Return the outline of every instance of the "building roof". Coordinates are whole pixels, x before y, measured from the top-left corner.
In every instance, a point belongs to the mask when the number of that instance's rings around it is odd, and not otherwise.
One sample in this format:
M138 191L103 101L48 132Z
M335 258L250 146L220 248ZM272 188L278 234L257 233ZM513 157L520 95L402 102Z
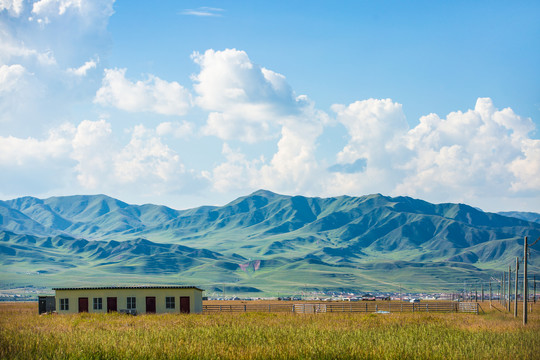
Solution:
M204 291L204 289L199 288L195 286L184 286L166 285L162 286L156 285L147 285L149 286L143 285L145 286L113 286L91 287L80 287L58 288L54 288L51 290L99 290L112 289L116 290L125 289L194 289Z

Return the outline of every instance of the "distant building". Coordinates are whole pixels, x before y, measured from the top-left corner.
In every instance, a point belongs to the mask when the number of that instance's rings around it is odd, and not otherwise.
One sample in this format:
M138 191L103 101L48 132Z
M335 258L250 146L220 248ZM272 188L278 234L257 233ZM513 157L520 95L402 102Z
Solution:
M59 314L64 314L86 312L92 313L121 312L136 314L167 313L202 313L202 289L191 286L129 286L127 287L93 287L71 288L54 288L56 294L55 298L56 310Z
M39 314L46 313L54 312L56 310L55 301L55 297L53 296L39 296L38 299L38 308Z

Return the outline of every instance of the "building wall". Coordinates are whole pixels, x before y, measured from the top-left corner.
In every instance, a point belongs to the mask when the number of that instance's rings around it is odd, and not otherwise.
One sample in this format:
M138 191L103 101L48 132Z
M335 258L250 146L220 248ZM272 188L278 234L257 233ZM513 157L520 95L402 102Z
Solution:
M127 309L127 297L136 297L136 310L138 314L146 313L146 297L156 297L156 313L180 313L180 296L190 296L190 313L202 313L202 291L197 289L189 288L135 288L131 289L86 289L64 290L56 290L56 311L61 314L79 313L79 298L88 298L88 311L91 313L107 313L107 297L117 297L117 311ZM166 309L166 297L175 297L175 309ZM93 298L102 298L102 310L93 310ZM62 299L69 299L69 310L61 310L60 304Z

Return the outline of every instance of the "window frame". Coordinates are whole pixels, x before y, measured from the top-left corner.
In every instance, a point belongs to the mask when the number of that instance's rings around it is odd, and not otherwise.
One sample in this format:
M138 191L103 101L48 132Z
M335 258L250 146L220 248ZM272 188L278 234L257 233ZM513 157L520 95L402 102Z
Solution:
M69 298L61 298L60 301L60 310L63 311L69 311Z
M129 310L135 310L136 308L136 297L132 296L133 297L127 297L126 304L126 308Z
M165 308L168 309L175 309L175 297L173 296L171 297L165 297Z
M103 298L99 297L100 298L93 298L93 310L102 310L103 308Z

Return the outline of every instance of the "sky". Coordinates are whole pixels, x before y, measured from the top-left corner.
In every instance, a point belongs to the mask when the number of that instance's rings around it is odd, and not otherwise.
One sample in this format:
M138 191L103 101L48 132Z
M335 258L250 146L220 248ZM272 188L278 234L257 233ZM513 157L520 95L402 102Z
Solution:
M204 205L221 205L262 188L282 194L325 197L345 195L358 196L376 193L391 196L410 196L432 202L466 203L487 211L540 211L540 3L536 1L240 1L0 0L0 200L27 196L46 197L79 194L105 194L133 204L153 203L183 209Z

